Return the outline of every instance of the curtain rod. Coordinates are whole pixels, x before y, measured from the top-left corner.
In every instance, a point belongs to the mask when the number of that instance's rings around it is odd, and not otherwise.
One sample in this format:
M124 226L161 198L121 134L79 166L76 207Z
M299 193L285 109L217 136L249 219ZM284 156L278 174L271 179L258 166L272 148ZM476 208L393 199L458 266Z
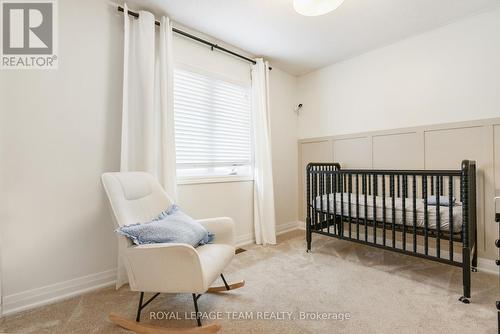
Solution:
M201 38L186 32L173 27L172 31L178 34L188 38L209 46L212 50L216 49L234 56L249 62L256 65L256 61L237 53ZM128 10L127 14L136 18L139 18L139 13ZM118 12L124 12L124 8L118 5ZM160 26L160 22L155 20L155 25ZM272 66L268 68L272 71Z

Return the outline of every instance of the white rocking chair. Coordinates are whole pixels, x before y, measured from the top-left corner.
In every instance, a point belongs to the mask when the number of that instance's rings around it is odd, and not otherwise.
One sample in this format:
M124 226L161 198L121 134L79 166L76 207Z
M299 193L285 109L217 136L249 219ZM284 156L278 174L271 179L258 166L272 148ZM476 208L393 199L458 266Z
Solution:
M213 243L194 248L190 245L178 243L166 243L142 245L137 246L124 237L129 244L122 257L123 262L126 269L131 290L140 292L136 321L140 321L141 311L155 298L161 293L191 293L197 317L197 325L201 326L197 301L202 294L208 292L217 292L235 289L244 286L244 281L230 285L226 281L222 272L235 255L234 238L234 224L231 218L224 217L198 220L208 230L216 235ZM150 221L171 205L172 203L158 182L149 174L142 172L103 173L102 181L115 217L115 227ZM215 287L210 287L220 274L225 286ZM144 296L145 292L154 293L152 297L144 302Z

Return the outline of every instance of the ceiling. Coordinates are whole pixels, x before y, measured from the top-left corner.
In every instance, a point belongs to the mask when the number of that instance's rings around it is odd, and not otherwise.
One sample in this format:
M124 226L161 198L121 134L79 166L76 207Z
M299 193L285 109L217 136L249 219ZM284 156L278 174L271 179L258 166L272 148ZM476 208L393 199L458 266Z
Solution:
M141 0L140 4L158 12L166 12L175 21L237 47L257 56L263 56L270 60L273 65L295 75L299 75L354 56L396 41L446 24L469 15L486 10L500 3L500 0L347 0L336 10L323 16L309 17L299 15L293 9L293 0Z

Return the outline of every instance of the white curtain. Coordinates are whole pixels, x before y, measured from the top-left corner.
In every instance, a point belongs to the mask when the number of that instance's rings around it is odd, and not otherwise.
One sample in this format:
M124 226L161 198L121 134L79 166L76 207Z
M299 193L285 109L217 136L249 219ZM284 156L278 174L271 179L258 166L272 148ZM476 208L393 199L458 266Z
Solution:
M254 224L256 243L264 245L276 243L276 234L272 164L270 131L269 88L269 64L259 57L252 67L252 95L253 101L252 105L253 111L254 170Z
M160 27L156 27L154 15L146 11L139 11L139 18L129 17L127 13L128 9L124 4L124 57L122 122L121 171L146 171L156 176L173 202L177 200L175 156L173 101L172 29L171 24L168 18L162 16ZM127 276L121 260L121 255L128 242L120 237L119 248L117 288L127 282Z

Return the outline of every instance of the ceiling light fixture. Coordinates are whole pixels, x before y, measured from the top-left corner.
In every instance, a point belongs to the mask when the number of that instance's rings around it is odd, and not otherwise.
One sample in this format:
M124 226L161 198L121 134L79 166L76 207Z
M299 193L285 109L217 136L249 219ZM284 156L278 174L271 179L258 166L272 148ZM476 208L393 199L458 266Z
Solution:
M323 15L332 11L338 8L345 0L294 0L293 4L296 12L302 15L309 16L316 16Z

